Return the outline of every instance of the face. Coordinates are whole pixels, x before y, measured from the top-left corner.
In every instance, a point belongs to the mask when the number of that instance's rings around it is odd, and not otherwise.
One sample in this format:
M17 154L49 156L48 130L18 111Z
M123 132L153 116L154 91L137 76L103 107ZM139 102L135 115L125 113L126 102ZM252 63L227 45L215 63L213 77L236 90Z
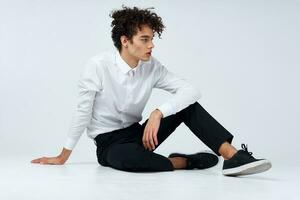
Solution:
M154 36L153 31L149 26L145 25L143 26L142 26L140 30L138 28L137 34L133 36L131 40L128 40L125 35L121 37L122 46L122 50L120 51L126 51L127 54L133 59L138 60L147 61L150 59L152 50L154 48L153 39Z

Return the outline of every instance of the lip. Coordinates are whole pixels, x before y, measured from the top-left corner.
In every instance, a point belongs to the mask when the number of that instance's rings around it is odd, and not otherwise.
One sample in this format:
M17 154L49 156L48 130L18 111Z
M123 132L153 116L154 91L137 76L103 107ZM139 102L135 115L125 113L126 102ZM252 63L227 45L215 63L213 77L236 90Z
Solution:
M145 54L150 55L151 55L151 52L148 52Z

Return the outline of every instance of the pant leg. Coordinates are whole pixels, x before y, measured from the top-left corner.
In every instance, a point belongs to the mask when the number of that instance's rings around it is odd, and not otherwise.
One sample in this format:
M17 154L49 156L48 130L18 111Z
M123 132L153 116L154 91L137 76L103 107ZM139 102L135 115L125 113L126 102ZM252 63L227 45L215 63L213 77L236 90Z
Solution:
M123 144L115 144L110 147L107 151L106 158L108 165L114 168L121 170L135 172L144 172L165 171L170 171L174 170L172 163L168 159L163 156L147 150L139 144L135 143L125 143Z
M185 125L205 144L211 149L218 155L220 155L218 151L220 147L224 142L228 142L231 143L233 139L233 135L227 130L207 112L198 102L195 102L195 103L191 105L182 111L184 117L183 117Z
M143 147L142 138L144 129L148 120L147 120L141 125L135 124L127 128L99 135L104 137L104 141L97 137L96 140L100 146L97 145L97 153L98 161L101 165L108 166L118 169L128 171L169 171L173 170L172 164L168 158L147 150ZM192 132L205 144L217 154L219 155L218 150L221 144L227 140L230 144L233 138L233 136L220 124L197 102L190 105L186 108L175 114L162 119L160 125L158 132L158 146L183 122L187 125Z
M103 166L107 166L112 167L116 169L127 171L137 172L154 171L170 171L174 170L171 161L167 158L163 156L147 150L140 144L137 141L137 136L142 134L142 127L139 123L135 123L129 127L110 132L109 133L99 134L95 139L95 143L97 147L97 155L98 163Z
M158 145L156 148L183 122L184 122L187 127L206 145L211 149L218 155L220 155L218 151L220 146L226 141L232 143L233 135L228 131L209 114L197 101L179 112L175 114L162 119L160 125L157 136L158 138ZM142 124L142 128L144 129L148 120L147 120ZM142 144L142 135L139 139Z

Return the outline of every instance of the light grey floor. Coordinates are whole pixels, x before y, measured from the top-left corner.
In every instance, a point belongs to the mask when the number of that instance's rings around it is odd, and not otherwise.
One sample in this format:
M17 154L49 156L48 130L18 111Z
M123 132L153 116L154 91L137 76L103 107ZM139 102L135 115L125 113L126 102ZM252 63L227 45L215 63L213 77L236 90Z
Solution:
M267 172L255 175L236 178L226 177L221 174L222 159L216 167L206 170L179 170L172 172L146 173L136 173L124 172L105 167L100 166L95 162L69 162L63 166L39 165L31 164L29 158L5 158L1 160L0 173L0 199L4 200L15 199L45 200L56 199L96 199L100 200L113 199L119 200L124 199L128 199L132 200L137 199L149 200L160 199L245 199L298 199L299 176L297 164L286 164L277 162L273 163L273 168Z

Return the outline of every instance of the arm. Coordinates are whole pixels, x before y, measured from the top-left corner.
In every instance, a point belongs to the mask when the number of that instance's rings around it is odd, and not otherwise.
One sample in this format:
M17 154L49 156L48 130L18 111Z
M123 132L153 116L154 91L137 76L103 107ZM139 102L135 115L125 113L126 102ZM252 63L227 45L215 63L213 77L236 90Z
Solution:
M79 81L78 86L79 93L77 107L73 116L71 125L69 131L67 140L64 147L69 150L73 150L87 126L88 126L91 120L93 110L93 106L95 98L97 92L100 94L103 88L102 86L103 78L102 79L103 74L101 66L98 66L97 62L91 59L87 63Z
M167 91L174 95L171 99L161 105L156 109L159 109L162 113L164 118L165 117L166 117L176 113L180 111L190 105L194 103L199 99L200 99L201 95L198 89L192 85L183 78L180 77L169 71L162 65L158 62L158 67L156 79L153 87Z
M92 114L93 109L93 105L96 93L96 92L100 92L102 88L101 83L97 69L97 64L90 60L87 64L85 70L82 74L78 84L79 90L78 100L77 107L73 116L66 143L65 143L64 147L59 155L55 157L42 157L31 161L32 163L47 164L55 164L60 165L65 163L68 159L72 151L86 128L90 122Z
M171 93L175 95L171 99L160 106L152 112L145 127L142 140L145 149L150 150L154 150L158 144L157 135L159 129L161 118L174 114L185 108L189 105L197 101L201 96L200 92L194 87L186 81L168 70L156 60L154 60L155 64L157 68L153 87L156 88L162 89Z

